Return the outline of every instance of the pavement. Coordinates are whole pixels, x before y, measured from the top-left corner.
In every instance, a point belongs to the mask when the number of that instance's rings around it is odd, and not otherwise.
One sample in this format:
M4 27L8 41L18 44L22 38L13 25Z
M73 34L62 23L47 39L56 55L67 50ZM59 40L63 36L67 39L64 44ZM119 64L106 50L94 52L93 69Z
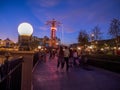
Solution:
M102 69L90 66L87 66L87 68L79 67L70 67L69 71L67 73L65 69L65 67L62 71L61 69L57 70L56 65L57 67L57 56L56 58L51 60L47 59L46 62L39 62L36 66L33 72L33 83L32 81L33 86L33 90L120 90L120 74L119 74Z

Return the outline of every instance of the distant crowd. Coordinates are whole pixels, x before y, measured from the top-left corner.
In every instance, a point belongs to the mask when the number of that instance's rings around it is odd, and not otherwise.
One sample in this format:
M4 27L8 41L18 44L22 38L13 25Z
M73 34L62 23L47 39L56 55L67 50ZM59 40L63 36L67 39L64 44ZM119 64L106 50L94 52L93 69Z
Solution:
M72 67L77 67L85 65L87 65L87 59L88 61L87 57L86 52L83 50L72 49L66 46L59 46L59 48L55 49L49 49L45 51L40 51L40 59L45 62L46 60L46 55L49 56L49 60L51 60L55 58L56 56L57 58L57 64L56 67L57 65L57 70L63 70L64 66L66 69L66 71L69 71L69 68Z

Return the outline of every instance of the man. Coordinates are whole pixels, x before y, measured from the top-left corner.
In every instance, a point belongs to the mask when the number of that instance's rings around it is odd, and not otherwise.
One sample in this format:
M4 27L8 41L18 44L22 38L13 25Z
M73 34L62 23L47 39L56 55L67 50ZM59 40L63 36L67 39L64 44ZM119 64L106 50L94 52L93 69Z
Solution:
M68 48L69 47L65 46L64 54L64 58L66 65L66 71L68 71L69 67L69 57L70 53Z

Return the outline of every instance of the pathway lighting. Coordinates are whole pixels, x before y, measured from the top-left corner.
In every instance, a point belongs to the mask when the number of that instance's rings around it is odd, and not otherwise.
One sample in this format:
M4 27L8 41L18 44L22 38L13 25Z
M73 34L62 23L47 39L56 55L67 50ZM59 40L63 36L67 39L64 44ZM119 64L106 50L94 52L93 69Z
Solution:
M101 47L101 51L104 51L103 47L102 49Z
M117 49L120 50L120 47Z
M81 50L81 48L79 47L76 48L79 50Z
M41 46L38 46L38 49L41 49Z
M112 48L115 49L116 49L116 47Z

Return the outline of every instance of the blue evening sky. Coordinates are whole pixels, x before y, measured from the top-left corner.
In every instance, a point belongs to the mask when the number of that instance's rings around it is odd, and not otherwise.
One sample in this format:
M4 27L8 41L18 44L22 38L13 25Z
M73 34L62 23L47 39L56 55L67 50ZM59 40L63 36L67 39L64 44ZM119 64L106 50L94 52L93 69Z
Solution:
M18 40L18 33L17 29L19 24L23 22L27 22L31 24L32 25L34 29L33 36L41 37L46 36L50 37L50 30L49 26L45 25L47 20L52 20L53 18L60 22L61 22L61 24L57 31L57 37L61 38L63 41L63 42L68 44L72 43L76 43L77 41L78 34L81 29L85 29L89 34L91 30L92 29L97 25L98 25L103 33L103 38L108 38L107 30L109 29L109 25L112 18L120 18L120 0L0 0L0 39L4 39L9 38L14 41L17 42Z

